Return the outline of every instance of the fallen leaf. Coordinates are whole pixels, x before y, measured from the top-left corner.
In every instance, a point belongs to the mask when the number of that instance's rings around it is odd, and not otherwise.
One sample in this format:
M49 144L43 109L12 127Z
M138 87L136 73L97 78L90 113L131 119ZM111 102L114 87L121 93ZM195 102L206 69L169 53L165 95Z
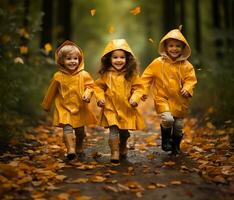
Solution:
M96 13L96 9L92 9L90 10L91 16L94 16Z

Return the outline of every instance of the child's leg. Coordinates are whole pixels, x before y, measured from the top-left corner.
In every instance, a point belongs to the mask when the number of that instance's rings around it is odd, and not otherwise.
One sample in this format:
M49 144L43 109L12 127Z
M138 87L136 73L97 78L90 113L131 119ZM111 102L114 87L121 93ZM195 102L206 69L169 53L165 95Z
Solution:
M180 145L183 135L183 119L181 118L175 118L175 121L173 127L172 139L173 141L172 146L173 148L172 153L176 155L176 154L180 154L181 153L180 149Z
M68 124L63 127L64 139L65 144L67 149L67 157L69 160L73 160L75 157L76 156L75 149L76 146L75 135L73 131L73 127L70 125Z
M80 127L73 129L75 130L76 140L76 152L78 156L82 156L84 152L83 151L83 143L84 139L86 136L84 128L84 126Z
M161 129L162 145L161 145L163 150L166 151L170 151L172 150L171 139L171 134L174 121L174 119L170 112L165 112L161 113L161 123L160 125Z
M121 129L120 131L119 129L120 146L119 144L120 157L124 159L127 157L127 150L128 152L127 145L127 141L130 136L130 134L128 130Z
M120 162L119 161L119 128L116 126L110 126L109 129L110 130L109 137L109 141L108 141L111 151L111 162L116 163Z

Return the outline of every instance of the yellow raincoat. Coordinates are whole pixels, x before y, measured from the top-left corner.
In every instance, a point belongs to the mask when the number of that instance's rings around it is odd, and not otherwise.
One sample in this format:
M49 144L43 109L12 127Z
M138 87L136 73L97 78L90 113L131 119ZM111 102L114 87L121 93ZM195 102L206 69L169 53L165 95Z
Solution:
M54 126L62 126L66 124L70 124L74 128L96 123L96 119L89 109L88 104L83 101L82 98L83 95L89 96L91 98L93 92L94 86L94 82L89 73L84 70L84 63L82 50L75 44L69 41L65 41L57 50L55 55L57 64L59 68L58 72L55 73L52 79L49 87L42 103L42 107L46 110L49 110L54 100L55 102L55 106L53 122ZM81 54L81 59L80 63L78 67L75 71L71 73L59 64L58 57L58 52L64 45L75 45L79 50Z
M152 92L155 104L156 112L160 114L160 113L170 111L174 117L184 117L188 111L189 99L182 96L180 92L182 88L187 90L192 97L194 87L197 82L194 69L191 63L186 59L190 56L191 52L189 45L179 29L174 29L164 36L160 41L158 51L161 56L155 59L145 70L142 76L142 81L146 89L145 95L149 92L150 86L152 86ZM170 38L176 39L182 41L185 45L181 56L174 61L171 60L166 53L165 48L165 40Z
M102 109L99 124L100 126L107 127L114 125L118 126L119 129L123 129L138 130L144 128L144 122L140 113L137 108L132 107L129 102L130 98L138 104L143 93L144 88L142 84L138 75L134 75L129 81L124 78L125 73L124 70L120 71L116 70L116 69L112 67L103 74L100 78L95 81L96 86L95 89L95 94L98 102L100 100L105 100L105 107ZM104 51L103 56L112 51L119 49L126 51L133 54L130 48L127 43L124 39L116 39L109 42Z

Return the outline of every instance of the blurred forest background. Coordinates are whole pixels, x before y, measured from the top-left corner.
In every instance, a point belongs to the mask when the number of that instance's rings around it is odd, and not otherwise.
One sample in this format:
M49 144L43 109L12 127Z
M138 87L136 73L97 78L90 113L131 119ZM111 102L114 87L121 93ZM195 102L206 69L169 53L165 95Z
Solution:
M158 56L157 47L160 40L168 31L183 25L183 33L186 37L192 49L192 55L189 59L195 68L198 79L198 83L192 102L190 116L196 117L202 122L210 121L217 126L232 126L234 110L234 76L233 63L234 25L233 0L117 0L8 0L0 0L0 111L0 146L4 145L15 135L38 122L45 114L41 109L40 104L52 74L57 70L54 60L54 51L66 38L75 42L84 50L86 68L95 78L99 67L99 59L106 44L109 40L116 38L126 38L141 63L141 72L154 58Z

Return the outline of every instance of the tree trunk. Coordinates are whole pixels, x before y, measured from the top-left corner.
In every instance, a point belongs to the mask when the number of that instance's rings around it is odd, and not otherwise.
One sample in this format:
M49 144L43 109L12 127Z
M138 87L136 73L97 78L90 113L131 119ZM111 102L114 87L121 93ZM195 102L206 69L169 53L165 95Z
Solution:
M65 1L59 1L58 4L57 22L58 29L59 31L57 36L57 40L60 44L61 43L65 40L69 39L70 41L71 37L71 14L72 2L71 0L67 0Z
M49 0L43 0L42 9L44 15L42 19L42 24L41 41L41 45L39 46L43 47L46 43L52 43L52 35L53 19L52 21L53 13L53 1Z
M195 49L200 53L202 52L201 43L202 42L201 39L201 32L200 25L201 27L200 20L200 9L199 11L200 0L195 0L194 3L194 7L195 13L194 11L195 17L194 15L195 21Z
M175 15L176 17L176 12L175 7L176 9L175 0L165 0L167 1L163 1L163 14L164 12L163 21L163 28L164 32L167 32L176 27L176 20Z

